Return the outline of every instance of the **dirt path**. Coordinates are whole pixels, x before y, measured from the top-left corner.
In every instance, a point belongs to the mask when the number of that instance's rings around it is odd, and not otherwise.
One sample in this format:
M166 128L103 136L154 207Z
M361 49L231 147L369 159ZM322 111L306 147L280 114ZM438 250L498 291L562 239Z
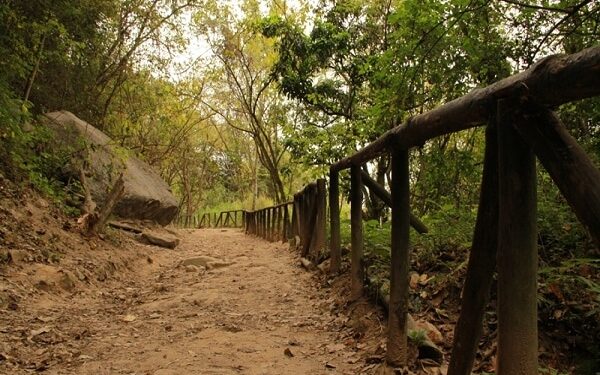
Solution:
M151 374L155 375L186 374L359 374L359 354L342 343L340 330L345 318L332 316L330 310L331 301L323 301L310 274L297 266L297 258L284 245L271 243L245 235L235 230L199 230L187 231L181 245L176 250L154 252L146 267L135 270L136 278L110 283L94 293L77 293L66 305L45 301L43 310L37 310L38 324L30 328L28 340L47 340L49 345L63 343L65 360L56 362L56 356L61 353L54 351L44 372L50 374ZM200 256L209 256L219 260L206 270L201 267L180 266L181 261Z

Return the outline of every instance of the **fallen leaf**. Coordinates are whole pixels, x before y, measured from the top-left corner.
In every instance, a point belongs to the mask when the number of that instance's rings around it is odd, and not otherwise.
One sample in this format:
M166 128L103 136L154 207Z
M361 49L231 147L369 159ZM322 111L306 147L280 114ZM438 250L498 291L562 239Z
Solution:
M294 355L289 348L286 348L284 351L284 353L286 356L292 358L290 357L294 357Z
M415 289L417 288L420 277L419 276L417 273L411 273L409 282L410 286L411 289Z

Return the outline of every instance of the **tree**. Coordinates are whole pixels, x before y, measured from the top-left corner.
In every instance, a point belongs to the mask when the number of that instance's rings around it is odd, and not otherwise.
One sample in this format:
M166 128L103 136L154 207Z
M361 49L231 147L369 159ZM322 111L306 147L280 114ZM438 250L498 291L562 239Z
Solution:
M208 41L214 55L215 67L210 73L215 84L211 89L212 96L202 102L219 117L224 123L237 130L252 137L260 163L268 171L271 183L271 193L274 200L279 203L287 199L281 173L281 165L286 149L280 140L282 126L288 121L282 105L282 99L274 87L274 80L270 73L271 66L275 59L272 42L255 31L253 24L259 13L258 3L248 1L243 4L246 12L243 19L236 19L229 8L225 6L218 6L214 9L196 15L196 23L202 31L209 35Z

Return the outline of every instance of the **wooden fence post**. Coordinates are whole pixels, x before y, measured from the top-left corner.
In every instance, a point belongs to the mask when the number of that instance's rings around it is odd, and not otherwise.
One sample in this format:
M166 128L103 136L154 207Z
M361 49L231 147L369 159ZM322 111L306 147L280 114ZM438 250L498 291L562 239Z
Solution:
M362 185L359 165L353 165L351 168L351 190L350 194L351 206L351 245L352 249L351 256L351 300L358 300L363 294L364 277L363 260L363 235L362 212L362 199L363 201Z
M410 205L409 198L409 161L407 149L393 149L392 154L391 209L391 257L390 280L390 296L388 320L387 363L392 366L407 366L407 323L409 288L408 282L409 260Z
M271 228L271 235L270 240L271 242L275 242L276 241L277 233L277 207L273 207L271 210L272 219Z
M259 214L260 222L259 237L264 238L265 234L265 223L266 219L265 210L263 209L261 209Z
M557 116L549 109L531 103L525 110L524 116L519 116L514 123L518 132L533 149L540 162L548 172L571 207L580 221L588 230L597 247L600 249L600 172L586 153L568 131Z
M282 211L282 206L277 206L276 209L276 219L277 217L276 226L276 233L274 238L276 241L280 241L282 236L282 214L281 209Z
M494 119L486 128L486 142L483 171L477 219L475 226L472 245L470 252L466 276L462 293L461 313L455 328L454 339L451 358L448 370L448 375L470 375L481 335L484 314L490 291L496 266L496 257L498 242L498 144L496 127Z
M384 187L371 178L367 172L361 170L361 176L363 184L373 193L387 205L391 208L391 196ZM410 224L419 234L428 233L428 229L422 221L416 216L411 212L409 215L410 219Z
M301 257L307 257L310 246L310 220L311 216L312 194L312 183L307 185L303 191L301 197L301 209L299 219L300 226L301 232Z
M310 239L310 247L309 252L313 261L317 263L320 260L321 254L326 247L326 183L325 179L318 179L314 189L313 208L312 212L313 220L310 221L314 223L310 229L309 227Z
M295 194L294 197L294 201L292 209L292 213L291 228L292 229L291 236L294 240L294 244L297 248L298 245L296 237L299 237L299 231L300 233L299 224L299 218L298 220L299 215L300 199L299 194Z
M264 238L267 240L270 240L271 234L271 211L269 208L265 208L266 222L265 234Z
M225 215L224 220L222 224L223 227L227 227L228 223L229 223L230 217L229 212L224 212L224 217ZM221 213L222 215L223 213L223 212Z
M513 127L515 112L510 112L515 103L507 100L500 100L498 104L499 189L498 280L498 332L497 371L498 375L516 374L533 375L538 373L537 294L537 260L536 195L536 179L534 154L521 138Z
M330 263L329 274L336 274L340 271L341 265L341 248L340 225L339 189L339 172L330 168L330 183L329 196L330 218Z
M283 208L284 212L283 213L283 228L282 237L281 239L284 243L288 241L289 234L290 230L289 215L289 204L286 203Z
M261 232L261 224L262 226L261 215L262 215L261 211L255 211L256 230L256 236L260 236Z
M268 235L268 213L266 208L262 209L263 223L262 234L261 238L266 239Z

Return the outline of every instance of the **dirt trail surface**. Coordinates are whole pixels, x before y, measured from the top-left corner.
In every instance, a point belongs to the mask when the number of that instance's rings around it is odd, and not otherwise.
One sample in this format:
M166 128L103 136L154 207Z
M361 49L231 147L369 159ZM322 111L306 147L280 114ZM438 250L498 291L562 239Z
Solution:
M348 319L333 312L336 303L318 288L312 275L298 266L297 254L288 250L287 245L272 243L246 235L237 230L209 230L179 231L183 243L175 250L161 250L155 247L138 245L135 261L130 262L127 276L103 282L101 286L78 288L71 293L54 294L37 291L33 302L2 311L3 316L0 322L0 354L5 357L0 363L0 373L15 374L38 372L49 374L304 374L357 374L367 369L357 350L356 342L346 327Z

